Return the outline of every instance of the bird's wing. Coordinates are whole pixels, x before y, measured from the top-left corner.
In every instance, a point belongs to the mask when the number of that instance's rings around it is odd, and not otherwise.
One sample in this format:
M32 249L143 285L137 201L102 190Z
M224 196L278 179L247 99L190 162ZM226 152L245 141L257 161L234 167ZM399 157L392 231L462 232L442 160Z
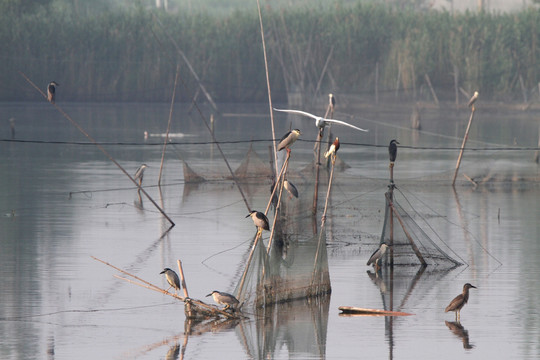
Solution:
M284 135L283 135L279 142L280 143L286 139L292 132L293 131L289 131Z
M310 117L316 120L320 118L310 113L298 110L280 109L272 108L276 111L291 113L302 115L309 117Z
M375 250L369 259L367 263L367 265L369 265L373 262L375 261L376 254L378 253L380 249L376 249L378 250Z
M339 124L351 127L352 128L359 130L360 131L367 132L370 130L360 128L348 123L344 121L333 119L322 119L326 122L330 122Z

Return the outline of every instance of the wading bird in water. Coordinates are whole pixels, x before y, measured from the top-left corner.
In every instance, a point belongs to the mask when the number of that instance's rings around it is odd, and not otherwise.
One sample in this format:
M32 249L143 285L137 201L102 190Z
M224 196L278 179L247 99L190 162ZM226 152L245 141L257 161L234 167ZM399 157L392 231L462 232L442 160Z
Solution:
M323 118L304 111L297 110L283 109L278 109L274 108L275 112L276 111L291 113L305 116L311 118L315 120L315 125L320 129L324 128L328 123L333 123L342 125L350 127L363 132L368 132L369 130L364 129L360 128L341 120Z
M469 283L465 283L467 284L464 284L462 293L455 297L446 308L444 312L454 311L456 315L456 321L460 323L460 311L463 307L468 301L469 297L469 289L472 288L477 288Z

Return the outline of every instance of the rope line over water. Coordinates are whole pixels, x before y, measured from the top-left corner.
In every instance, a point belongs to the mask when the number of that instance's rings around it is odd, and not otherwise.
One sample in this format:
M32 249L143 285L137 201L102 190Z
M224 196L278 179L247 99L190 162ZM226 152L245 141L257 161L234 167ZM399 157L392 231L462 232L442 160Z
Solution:
M215 145L238 144L265 142L271 143L280 139L251 139L249 140L212 141L188 142L178 142L172 141L167 144L176 145L184 145L188 146L199 145ZM34 140L12 139L0 139L0 142L15 143L24 143L54 145L69 145L86 146L90 145L95 146L95 144L90 142L70 141L56 141ZM467 147L467 151L539 151L540 147L508 147L501 146L497 147ZM125 142L96 142L102 146L163 146L163 143ZM400 149L422 150L459 151L462 147L442 147L414 146L400 145ZM388 144L376 144L345 142L341 142L342 145L362 147L383 148L387 148ZM298 142L315 143L316 140L297 139Z

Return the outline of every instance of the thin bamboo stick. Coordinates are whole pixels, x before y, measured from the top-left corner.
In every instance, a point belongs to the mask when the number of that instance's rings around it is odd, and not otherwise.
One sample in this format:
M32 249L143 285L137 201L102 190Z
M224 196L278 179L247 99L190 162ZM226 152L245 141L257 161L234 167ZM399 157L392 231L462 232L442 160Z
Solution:
M462 158L464 151L465 146L468 139L468 136L473 119L475 110L474 104L472 107L470 116L468 124L465 133L459 155L457 160L456 167L452 183L452 186L455 186L455 183L459 169Z
M75 121L60 107L55 103L50 103L68 120L84 135L112 162L136 185L139 191L141 191L158 210L171 224L174 228L175 224L172 220L164 211L150 196L141 186L120 164L93 138ZM37 90L41 93L44 98L47 99L46 94L38 87L23 73L19 71L19 74L31 85Z
M173 111L174 107L175 97L178 80L180 68L180 64L178 62L177 65L175 79L173 89L169 114L168 124L165 137L160 166L160 169L158 179L158 185L161 185L162 172L164 161L165 154L167 145L169 140L169 135L171 124Z

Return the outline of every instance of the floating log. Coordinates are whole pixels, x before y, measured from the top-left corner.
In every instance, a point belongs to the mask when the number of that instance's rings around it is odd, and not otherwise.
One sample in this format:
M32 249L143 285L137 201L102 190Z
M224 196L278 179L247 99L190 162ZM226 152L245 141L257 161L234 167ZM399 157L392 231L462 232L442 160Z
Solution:
M415 314L410 313L393 311L384 310L376 309L372 309L356 307L346 306L340 306L339 309L341 311L340 315L346 315L350 316L355 315L362 315L367 316L365 315L386 316L410 316Z

